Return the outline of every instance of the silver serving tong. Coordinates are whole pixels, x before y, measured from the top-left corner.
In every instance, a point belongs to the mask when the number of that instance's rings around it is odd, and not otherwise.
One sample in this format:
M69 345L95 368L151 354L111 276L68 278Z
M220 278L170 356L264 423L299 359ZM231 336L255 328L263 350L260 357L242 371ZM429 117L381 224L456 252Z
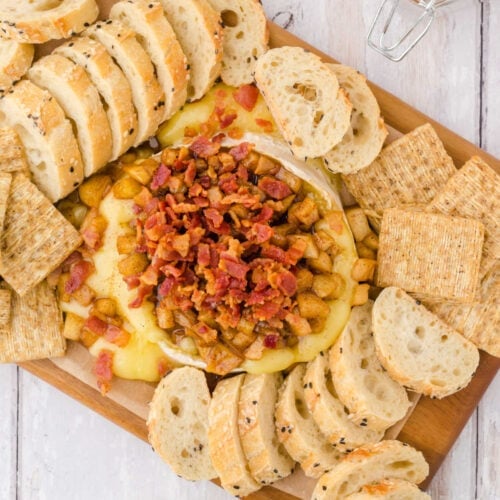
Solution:
M369 46L393 61L399 61L405 57L408 53L421 39L428 31L435 17L437 9L456 0L413 0L414 4L421 8L422 12L403 34L393 42L387 42L387 36L396 11L400 3L400 0L383 0L378 10L370 29L367 39Z

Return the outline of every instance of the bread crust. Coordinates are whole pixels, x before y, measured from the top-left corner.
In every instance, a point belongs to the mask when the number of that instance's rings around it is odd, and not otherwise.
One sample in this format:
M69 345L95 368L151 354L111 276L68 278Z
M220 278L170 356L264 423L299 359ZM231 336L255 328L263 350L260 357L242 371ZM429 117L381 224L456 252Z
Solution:
M380 482L363 486L360 491L347 496L345 500L367 500L381 498L388 500L431 500L430 496L422 491L414 484L408 481L397 479L385 479Z
M6 40L0 39L0 96L4 94L10 87L24 75L31 64L33 59L34 53L33 45L25 43L21 43L13 40Z

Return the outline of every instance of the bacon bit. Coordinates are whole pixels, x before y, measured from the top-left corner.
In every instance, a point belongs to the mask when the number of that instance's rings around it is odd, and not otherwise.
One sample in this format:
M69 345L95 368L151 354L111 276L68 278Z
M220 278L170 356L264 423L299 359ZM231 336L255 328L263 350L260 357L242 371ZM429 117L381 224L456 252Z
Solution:
M83 259L82 254L78 251L74 251L69 255L61 265L63 273L64 272L68 272L70 269L71 265L72 265L78 262Z
M279 304L271 302L265 302L264 304L255 306L253 314L255 318L261 321L269 320L277 314L280 308Z
M277 275L276 280L277 285L280 290L286 295L290 297L296 293L297 289L297 280L295 276L291 272L284 270Z
M85 321L83 327L89 330L97 335L102 336L105 334L108 326L106 322L96 316L89 316Z
M237 161L240 161L247 157L253 149L254 145L250 143L246 142L242 142L229 150L229 154Z
M239 280L244 280L246 276L246 273L251 269L247 264L233 260L230 256L224 255L220 258L219 266L231 276Z
M144 299L152 293L153 287L152 285L145 285L141 284L138 288L138 293L136 298L131 302L128 305L129 308L137 308L141 307L142 303L143 303Z
M256 117L255 122L260 128L262 128L265 133L272 133L274 130L273 123L265 119L257 118Z
M258 183L258 187L273 199L281 200L293 193L289 186L285 183L274 178L265 176L261 178Z
M263 223L267 222L271 220L274 214L274 212L272 208L265 204L259 214L251 219L251 221L257 223Z
M270 240L274 234L273 228L266 224L254 223L248 235L248 239L258 244L260 244Z
M158 290L158 294L160 298L167 296L171 291L173 288L175 284L175 279L171 276L167 276L163 281L159 287Z
M131 337L130 333L112 324L108 324L104 336L106 340L120 347L125 347L128 343Z
M224 193L228 194L232 193L236 193L239 187L237 180L237 176L235 174L227 173L221 176L218 184L220 188Z
M172 171L164 164L162 162L153 174L152 180L150 186L152 190L158 190L159 188L163 188L166 184L172 173Z
M70 277L66 282L64 288L65 292L69 294L73 293L81 287L85 281L95 269L94 265L89 261L84 260L80 260L72 264L70 268Z
M112 367L113 365L113 359L114 355L112 351L104 349L100 351L96 360L94 367L94 373L97 378L97 385L100 391L103 396L110 390L111 386L111 381L113 377Z
M127 285L127 289L130 290L136 288L140 285L140 279L139 275L131 275L129 276L125 276L124 275L123 280Z
M294 266L304 255L307 245L306 241L302 239L298 239L288 248L287 252L287 257L289 262Z
M175 235L172 244L173 249L177 251L182 257L187 257L190 247L190 234L186 233L182 235Z
M264 336L264 345L266 348L273 349L277 348L280 339L279 335L271 334Z
M268 258L281 263L287 263L288 259L287 252L279 247L272 245L268 245L262 249L261 254L263 257Z
M107 224L104 218L100 216L96 208L92 208L87 214L80 229L80 233L87 248L94 251L98 249L102 246L102 236Z
M237 117L237 114L233 113L232 114L228 114L220 117L220 125L221 129L223 129L229 127L234 121Z
M190 160L188 163L188 166L184 173L184 178L185 184L190 188L193 184L194 180L196 176L196 164L194 160Z
M167 358L163 357L158 362L158 366L157 364L158 370L158 374L162 377L163 377L172 371L172 367L171 367Z
M259 95L259 91L255 86L248 84L242 85L239 89L233 92L233 97L235 101L247 111L251 112L255 106Z
M210 263L210 248L208 244L201 243L203 244L199 244L198 249L197 259L199 264L203 266L208 266Z
M196 138L190 146L190 150L194 152L198 156L202 158L207 158L216 154L217 154L220 149L220 143L210 141L208 138L202 135Z

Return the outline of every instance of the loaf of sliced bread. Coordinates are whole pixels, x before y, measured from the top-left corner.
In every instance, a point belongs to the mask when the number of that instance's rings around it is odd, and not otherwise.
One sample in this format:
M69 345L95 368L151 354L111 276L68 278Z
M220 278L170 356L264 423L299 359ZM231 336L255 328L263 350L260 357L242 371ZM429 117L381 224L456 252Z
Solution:
M38 86L48 91L57 101L67 116L75 125L76 136L84 164L84 173L86 177L91 175L107 164L111 157L112 149L111 129L98 92L83 68L65 57L58 54L51 54L40 59L32 66L28 72L29 79Z
M347 174L353 173L371 164L380 152L388 132L380 115L380 109L376 100L368 85L364 76L353 68L338 64L328 64L329 68L335 73L342 89L346 91L349 99L352 104L352 111L350 119L350 125L346 133L340 142L323 157L325 165L331 172Z
M283 379L280 372L269 374L246 374L243 383L240 394L238 423L241 442L252 476L259 484L270 484L291 474L295 465L293 460L279 442L277 436L274 413L279 389Z
M153 65L149 57L137 40L135 32L128 28L121 22L114 20L96 23L85 31L85 35L102 43L123 72L131 87L133 101L138 117L137 133L134 145L139 145L155 133L163 118L165 101L165 95L156 77Z
M394 287L390 287L383 290L375 302L373 309L373 329L375 345L379 359L392 378L413 390L431 397L442 398L459 390L469 383L479 363L479 353L474 344L449 327L401 289Z
M351 419L348 411L338 398L334 388L328 360L328 354L322 353L308 364L304 378L304 395L307 406L320 430L325 436L339 451L348 452L364 444L378 442L383 436L383 431L375 431L363 425L357 425Z
M198 369L186 366L174 370L162 379L155 390L151 404L147 422L149 434L149 440L154 449L177 475L189 480L207 480L217 477L211 462L208 443L208 414L211 398L204 372Z
M56 48L54 52L70 59L75 63L83 67L105 103L105 108L112 135L112 147L111 160L115 159L129 149L134 143L137 132L137 115L133 104L131 88L121 69L117 66L103 45L97 41L85 36L78 36Z
M220 479L222 487L231 494L237 496L245 496L259 489L260 485L253 479L240 441L238 421L240 392L242 387L245 375L241 374L234 377L220 381L213 394L209 410L209 423L208 438L210 455L214 467Z
M342 500L347 498L350 494L358 492L363 486L386 479L401 479L417 484L423 481L429 473L429 467L422 453L402 442L394 440L387 440L376 444L363 446L348 455L333 469L320 478L312 494L312 500Z
M223 25L223 54L221 76L222 80L228 85L238 87L244 84L253 83L253 73L257 59L267 51L269 35L265 13L259 0L208 0L213 8L220 14Z
M184 0L180 2L173 0L160 0L168 21L172 27L186 57L190 74L187 96L190 101L200 99L213 84L220 74L223 54L222 29L219 15L210 5L207 0Z
M188 75L186 58L171 26L166 18L161 4L155 0L123 0L111 6L110 18L120 21L135 32L138 40L150 58L156 70L156 75L165 95L165 102L163 120L170 118L186 102L187 94Z
M24 75L31 64L33 59L34 53L33 45L25 43L21 43L13 40L0 39L0 96L4 94L10 87Z
M353 307L349 321L343 331L330 351L330 366L334 386L339 399L346 406L350 413L349 418L358 425L362 425L377 431L384 431L405 416L410 404L407 394L404 388L386 373L377 357L372 332L371 317L373 302L369 301L362 306Z
M40 44L52 39L68 38L73 35L80 32L97 18L99 11L98 6L95 0L69 0L50 2L39 0L31 1L3 0L0 4L0 38L12 39L21 42Z
M379 482L363 486L359 492L347 496L345 500L369 500L373 499L398 500L431 500L430 496L422 491L414 484L408 481L397 479L385 479Z
M345 100L345 96L339 96L339 85L335 74L318 56L299 47L289 47L285 46L268 51L258 59L255 69L255 80L284 138L289 144L294 155L300 159L323 156L341 140L350 125L350 112L338 115L338 97Z
M304 383L303 379L306 368L305 364L300 364L295 367L285 380L281 390L276 408L276 425L279 439L284 445L290 456L299 463L304 472L307 476L317 478L327 471L332 469L340 460L343 454L327 441L316 424L307 407L304 396Z
M0 101L0 126L9 126L15 130L23 144L33 181L44 194L53 202L65 197L79 185L84 176L82 158L70 122L65 116L64 112L49 92L41 89L27 80L20 80Z

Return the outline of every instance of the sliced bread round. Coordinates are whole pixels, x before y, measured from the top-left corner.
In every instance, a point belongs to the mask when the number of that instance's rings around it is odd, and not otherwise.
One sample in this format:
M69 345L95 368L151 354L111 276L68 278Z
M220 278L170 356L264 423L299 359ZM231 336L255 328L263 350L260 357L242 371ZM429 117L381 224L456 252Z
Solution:
M210 5L207 0L184 0L180 2L173 0L160 0L168 21L172 27L187 59L190 75L188 86L187 96L190 101L200 99L213 84L220 74L223 54L222 39L222 29L219 15Z
M34 54L34 50L33 45L10 40L6 40L0 39L0 96L4 94L8 89L26 73L32 62Z
M396 287L388 287L382 291L375 302L373 309L373 330L377 354L383 366L395 380L415 391L431 397L442 398L459 390L469 383L479 363L479 353L474 344L452 329L402 290Z
M299 47L290 47L286 46L269 50L258 59L255 68L255 80L275 120L280 131L297 158L316 157L322 156L332 149L342 138L349 127L350 113L338 114L339 83L333 71L314 54ZM346 96L340 96L344 101Z
M83 68L65 57L58 54L51 54L40 59L32 66L28 72L29 79L38 86L50 92L58 102L69 119L75 124L76 136L84 164L84 173L86 178L107 164L111 157L112 149L111 129L98 92Z
M21 42L40 44L52 39L68 38L73 35L80 32L97 18L99 11L98 6L95 0L68 0L52 2L42 1L31 1L3 0L0 4L0 38L12 39Z
M387 440L373 445L366 445L349 454L334 468L320 478L312 494L312 500L325 500L329 499L342 500L347 498L350 494L358 492L362 487L371 483L380 481L386 478L401 479L417 484L423 481L428 475L429 467L422 453L402 442L394 440Z
M352 112L350 118L350 125L346 133L340 142L323 157L325 165L331 172L347 174L353 173L371 164L381 150L388 132L380 115L380 109L376 100L366 81L364 76L353 68L337 64L328 64L329 68L335 73L342 89L346 91L349 99L352 104Z
M385 372L376 354L372 333L371 316L373 305L372 300L361 306L352 308L351 316L343 331L330 351L330 365L334 386L339 399L349 410L351 420L358 425L362 425L377 431L384 431L404 417L410 405L405 389Z
M165 101L165 95L156 77L153 65L149 57L137 40L134 32L118 21L108 20L96 23L85 31L85 35L100 42L106 49L122 70L131 87L133 101L138 117L137 133L134 145L138 145L147 140L150 136L154 135L163 118Z
M49 92L41 89L27 80L20 80L0 101L0 125L10 127L16 131L24 147L33 181L44 194L53 202L63 198L75 189L84 178L83 165L79 149L70 122L65 116L64 112Z
M157 77L165 95L165 102L163 120L170 118L185 103L187 96L188 71L186 58L171 26L166 18L161 4L155 0L122 0L111 7L110 18L120 21L137 34L137 39L150 58L156 70Z
M330 444L320 431L307 407L304 396L304 384L303 379L306 368L304 363L295 367L285 380L281 389L275 413L278 438L284 445L290 456L299 463L304 472L307 476L317 478L337 464L343 455Z
M277 438L274 413L279 389L283 379L280 372L269 374L246 374L243 383L240 394L238 423L241 442L252 476L261 484L270 484L291 474L294 468L294 462Z
M363 486L359 492L347 496L345 500L369 500L373 499L398 500L430 500L431 498L428 494L423 492L414 484L408 481L397 479L385 479L379 482Z
M54 53L62 55L83 67L105 103L105 108L112 135L112 147L111 160L116 159L133 145L137 134L137 117L132 100L132 94L130 86L122 71L115 63L103 45L97 41L85 36L78 36L56 48Z
M220 14L223 25L223 54L221 74L222 80L228 85L238 87L244 84L253 83L253 73L257 59L267 51L269 35L265 13L259 0L208 0L213 8Z
M307 406L320 430L325 436L339 451L348 452L364 444L378 442L383 436L383 431L375 431L365 426L355 424L349 417L349 412L337 397L333 383L327 355L323 352L308 364L304 378L304 395Z
M213 465L220 479L222 487L231 494L237 496L245 496L259 489L260 485L253 479L240 441L238 421L240 392L245 375L241 374L234 377L220 381L213 394L209 410L209 423L208 438L210 454Z
M208 415L211 398L204 372L198 369L186 366L174 370L162 379L155 390L151 404L147 422L149 434L149 440L154 449L176 474L188 480L207 480L215 478L217 474L211 463L208 441Z

